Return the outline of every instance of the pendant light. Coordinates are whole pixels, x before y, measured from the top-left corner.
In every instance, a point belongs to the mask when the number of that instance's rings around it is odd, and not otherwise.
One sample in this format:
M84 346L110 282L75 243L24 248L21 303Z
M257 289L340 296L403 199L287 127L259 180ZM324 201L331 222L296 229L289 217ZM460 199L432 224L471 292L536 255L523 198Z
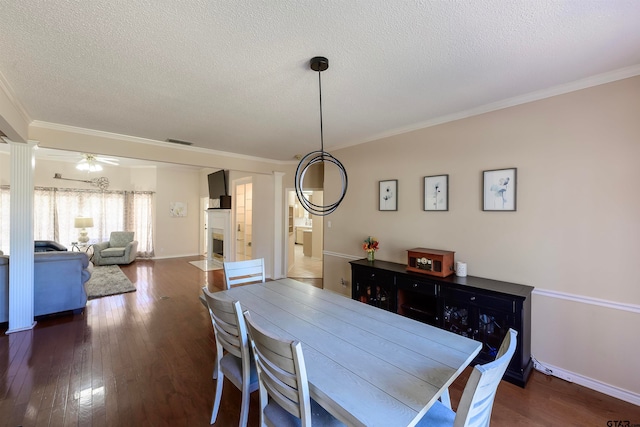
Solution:
M339 160L324 150L323 129L322 100L321 72L328 69L328 59L324 57L315 57L310 60L310 68L314 71L318 71L319 92L320 128L321 149L318 151L313 151L301 158L296 170L295 181L296 194L301 204L306 211L314 215L322 216L327 215L335 211L344 198L347 190L348 182L347 174L345 168ZM341 192L340 196L336 202L326 205L322 205L316 204L305 198L303 194L303 185L305 175L311 166L316 165L323 167L327 163L333 164L338 168L341 179Z

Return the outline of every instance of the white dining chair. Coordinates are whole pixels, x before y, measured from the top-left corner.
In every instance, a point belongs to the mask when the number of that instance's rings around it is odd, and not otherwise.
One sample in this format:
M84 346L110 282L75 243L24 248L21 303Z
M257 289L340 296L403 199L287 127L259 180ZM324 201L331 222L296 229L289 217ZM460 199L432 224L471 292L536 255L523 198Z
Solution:
M243 427L247 425L250 398L250 394L259 388L255 363L251 355L245 321L238 301L231 302L208 292L207 287L203 287L204 296L209 310L214 332L216 344L216 358L213 377L217 381L211 420L211 424L215 423L220 405L223 385L225 376L242 392L242 399L239 426Z
M489 427L494 398L499 384L516 349L517 333L514 329L509 329L502 343L494 361L483 365L476 365L468 379L456 412L451 409L447 392L443 402L438 401L429 409L427 413L418 423L418 427L434 426L477 427Z
M264 261L263 258L231 262L223 262L225 277L226 288L229 289L233 286L240 284L255 282L265 282L265 276Z
M305 363L301 345L299 341L287 340L273 335L259 326L252 319L247 310L244 314L257 369L260 387L261 426L276 427L288 427L298 426L302 427L319 426L345 426L335 418L310 397Z

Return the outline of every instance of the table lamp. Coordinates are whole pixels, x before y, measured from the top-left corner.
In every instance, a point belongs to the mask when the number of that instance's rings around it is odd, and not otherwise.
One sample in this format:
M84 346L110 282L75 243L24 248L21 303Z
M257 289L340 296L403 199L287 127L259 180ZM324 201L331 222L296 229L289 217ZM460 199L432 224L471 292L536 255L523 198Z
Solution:
M74 228L79 228L80 230L78 238L78 242L84 246L89 240L88 234L85 228L89 228L93 227L93 218L89 217L76 217L74 221Z

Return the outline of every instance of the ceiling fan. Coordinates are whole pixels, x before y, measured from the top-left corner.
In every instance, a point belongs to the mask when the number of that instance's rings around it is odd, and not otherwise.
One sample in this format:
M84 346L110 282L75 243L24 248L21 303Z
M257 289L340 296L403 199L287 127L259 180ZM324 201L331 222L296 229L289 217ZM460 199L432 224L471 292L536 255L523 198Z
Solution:
M98 163L101 163L118 166L118 159L110 157L106 157L87 153L81 153L81 159L77 162L76 169L89 172L95 172L102 171L103 167Z

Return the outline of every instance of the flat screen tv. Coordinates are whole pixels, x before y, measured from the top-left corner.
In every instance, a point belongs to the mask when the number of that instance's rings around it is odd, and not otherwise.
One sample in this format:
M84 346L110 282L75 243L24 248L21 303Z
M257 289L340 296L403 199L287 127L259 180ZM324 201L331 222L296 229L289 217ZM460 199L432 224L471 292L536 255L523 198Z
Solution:
M228 188L227 183L228 171L222 170L217 171L208 175L209 199L220 199L221 196L228 196Z
M209 199L216 199L220 200L220 208L231 209L231 198L229 195L229 170L220 170L209 174Z

